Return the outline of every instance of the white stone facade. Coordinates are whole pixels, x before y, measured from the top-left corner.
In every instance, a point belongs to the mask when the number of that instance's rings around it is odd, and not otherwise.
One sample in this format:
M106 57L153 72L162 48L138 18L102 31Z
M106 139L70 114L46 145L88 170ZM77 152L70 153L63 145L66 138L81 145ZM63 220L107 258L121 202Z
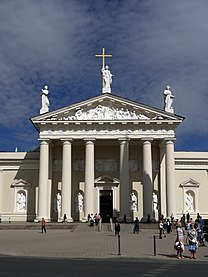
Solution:
M36 116L31 119L39 133L40 147L39 151L28 153L0 153L0 213L3 221L7 221L9 217L14 221L39 221L43 216L49 221L53 220L62 221L65 214L68 222L77 221L86 221L89 214L101 213L103 218L126 216L127 220L133 220L136 216L145 221L150 214L152 220L157 220L159 215L180 217L184 213L188 212L186 200L188 194L193 203L188 209L193 218L199 213L208 218L208 208L206 197L208 190L208 180L207 176L208 164L208 153L174 152L175 128L183 121L182 117L131 101L111 94L106 93L91 99L51 112ZM54 208L54 200L59 193L61 197L61 205L58 210ZM130 202L130 196L133 191L136 198L136 208L132 209ZM157 196L157 210L153 209L153 191ZM82 208L78 208L77 194L82 196ZM23 199L21 209L17 204L20 194Z

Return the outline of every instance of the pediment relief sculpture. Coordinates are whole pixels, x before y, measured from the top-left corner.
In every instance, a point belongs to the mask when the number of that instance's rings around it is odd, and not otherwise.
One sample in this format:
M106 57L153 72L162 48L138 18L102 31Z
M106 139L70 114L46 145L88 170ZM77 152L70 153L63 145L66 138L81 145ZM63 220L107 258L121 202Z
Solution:
M70 115L55 115L46 119L47 121L51 120L55 121L71 121L94 120L159 120L166 119L160 115L158 115L148 116L141 113L138 113L134 110L132 111L126 108L118 108L110 107L98 104L95 108L93 108L85 111L84 109L78 109L74 114Z

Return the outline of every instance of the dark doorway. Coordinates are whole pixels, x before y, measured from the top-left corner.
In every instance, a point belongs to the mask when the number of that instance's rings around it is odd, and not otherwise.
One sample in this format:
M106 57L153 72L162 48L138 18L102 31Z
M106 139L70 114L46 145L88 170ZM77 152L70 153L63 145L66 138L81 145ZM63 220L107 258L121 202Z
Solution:
M100 213L102 220L102 222L107 223L105 222L110 222L110 218L113 218L113 191L111 190L104 190L100 191Z

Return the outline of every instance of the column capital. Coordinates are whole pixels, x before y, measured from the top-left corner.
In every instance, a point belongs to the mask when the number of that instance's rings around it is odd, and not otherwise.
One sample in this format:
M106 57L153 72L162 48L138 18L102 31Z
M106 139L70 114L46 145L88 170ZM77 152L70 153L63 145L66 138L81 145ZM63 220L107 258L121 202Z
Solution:
M61 139L61 140L63 144L63 145L70 144L72 143L72 139L71 138L69 139Z
M129 142L130 140L130 138L128 137L119 137L118 140L120 143L125 142Z
M163 141L166 143L171 142L175 143L173 142L176 141L176 138L164 138Z
M45 145L43 144L48 145L50 141L50 139L38 139L38 141L39 141L41 145Z
M144 146L144 144L150 144L151 144L151 143L153 140L153 138L141 138L141 140L140 140Z
M93 143L97 140L94 138L85 138L83 139L86 144L91 142L92 143Z

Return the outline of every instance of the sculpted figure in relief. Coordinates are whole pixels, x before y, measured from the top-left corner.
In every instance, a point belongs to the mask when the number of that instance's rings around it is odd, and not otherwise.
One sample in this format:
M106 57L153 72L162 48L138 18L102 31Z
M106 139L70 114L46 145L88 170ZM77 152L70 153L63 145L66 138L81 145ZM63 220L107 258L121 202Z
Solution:
M50 105L48 97L49 91L48 92L48 87L46 84L42 90L41 88L41 96L42 102L42 106L40 110L40 114L41 114L45 113L49 111L49 105Z

